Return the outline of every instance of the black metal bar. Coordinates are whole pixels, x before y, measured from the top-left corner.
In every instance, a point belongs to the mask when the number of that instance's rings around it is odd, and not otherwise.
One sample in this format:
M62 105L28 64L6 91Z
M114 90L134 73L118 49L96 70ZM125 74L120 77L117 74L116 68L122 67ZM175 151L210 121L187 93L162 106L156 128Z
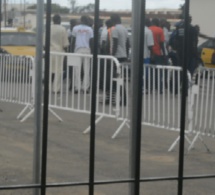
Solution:
M95 158L95 133L96 127L95 123L96 117L96 97L97 91L96 87L97 81L97 68L98 44L98 40L99 33L98 35L99 25L99 6L100 0L95 0L94 20L94 39L93 58L93 62L92 81L92 90L91 109L91 119L90 123L91 127L90 136L90 152L89 171L89 195L94 195L94 186Z
M46 186L47 188L66 187L82 186L89 185L89 182L63 182L59 183L47 183ZM22 184L18 185L14 185L0 186L0 190L9 190L24 189L39 188L42 186L40 185L35 184L29 185L25 184ZM119 180L113 180L95 181L94 183L95 185L99 185L118 184L129 183L134 182L134 179L123 179ZM140 182L151 182L168 181L174 181L178 180L178 177L152 177L148 178L140 178ZM194 176L186 176L185 175L184 180L209 179L214 179L215 177L215 175L198 175Z
M130 194L140 195L140 172L141 150L141 139L142 117L142 88L143 66L143 62L144 42L144 38L145 16L145 0L140 0L138 1L133 1L133 13L135 12L133 20L137 24L133 28L133 51L132 60L133 64L132 83L132 90L133 88L132 95L133 93L132 100L132 122L131 143L130 158L131 178L134 178L134 183L131 185Z
M2 17L2 0L0 0L0 49L1 47L1 29L2 25L1 27Z
M42 143L42 153L41 172L41 195L45 195L46 193L46 181L47 163L47 152L48 132L48 118L49 110L48 112L49 102L49 80L50 66L49 68L50 60L50 35L51 11L51 5L52 1L51 0L47 0L46 9L46 24L45 51L45 67L44 86L44 99L43 118L43 124Z
M42 185L34 184L28 184L30 185L26 184L22 184L18 185L14 185L0 186L0 190L12 190L21 189L25 189L40 188L41 186Z
M185 18L184 25L184 44L183 42L184 47L182 59L183 70L182 75L182 95L181 112L180 131L180 136L179 153L179 157L178 180L178 195L182 195L183 193L184 165L184 148L185 134L186 114L186 100L188 84L187 74L188 58L188 46L189 26L189 8L190 2L191 1L187 0L185 2L185 12L184 20Z

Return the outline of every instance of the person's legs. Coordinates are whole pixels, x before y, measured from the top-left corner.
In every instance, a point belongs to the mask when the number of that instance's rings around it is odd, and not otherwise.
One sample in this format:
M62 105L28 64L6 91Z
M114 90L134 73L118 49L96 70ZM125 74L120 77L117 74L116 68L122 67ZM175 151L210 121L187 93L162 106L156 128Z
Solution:
M75 66L74 69L74 90L77 91L75 90L80 90L81 86L81 63L79 66Z
M82 61L80 57L80 60L77 60L75 65L73 69L74 73L74 89L76 93L78 91L81 90L81 73ZM74 52L77 53L81 53L82 51L82 49L78 49Z
M84 73L83 81L82 85L82 89L85 91L89 90L90 84L90 60L89 58L85 58L84 61L83 67Z
M148 93L148 92L149 88L148 90L149 82L149 70L148 66L150 63L150 58L146 58L144 59L143 72L143 77L142 88L144 93Z
M121 86L120 89L120 105L124 104L123 105L124 107L127 103L126 90L124 83L123 85L123 89ZM122 63L126 61L128 59L124 58L118 58L119 62ZM114 82L115 84L115 90L114 90L116 94L116 82ZM116 67L115 70L115 76L117 72L117 71Z
M84 75L83 76L82 89L85 91L89 90L90 86L90 75L91 63L90 63L91 61L89 57L85 57L83 60L83 71ZM83 48L81 52L83 53L81 54L90 54L90 49L87 48Z
M161 69L156 69L155 71L155 75L153 75L155 78L155 87L157 91L158 89L158 85L160 88L159 94L160 93L162 93L163 87L163 83L164 85L163 80L163 74ZM164 61L163 56L155 56L154 59L154 64L157 65L164 65Z
M70 81L69 86L69 90L72 90L73 84L73 67L71 66L69 66L69 79Z
M53 87L53 92L58 93L56 92L60 92L61 86L61 82L63 70L63 57L61 56L56 56L55 59L54 76L55 74L54 78Z

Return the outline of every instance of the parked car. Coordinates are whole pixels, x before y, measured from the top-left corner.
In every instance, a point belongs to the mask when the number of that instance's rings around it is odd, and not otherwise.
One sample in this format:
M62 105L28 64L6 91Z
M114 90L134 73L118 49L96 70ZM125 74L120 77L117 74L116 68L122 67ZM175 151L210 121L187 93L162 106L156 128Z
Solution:
M35 56L36 46L36 36L35 32L29 31L22 28L2 28L1 31L1 48L2 48L10 54L14 55L29 56Z
M199 55L205 67L210 68L215 68L215 64L212 64L212 56L215 51L215 39L210 39L204 42L200 45L199 45L198 49Z
M1 31L1 38L0 59L0 74L1 80L3 80L9 82L24 82L29 81L29 79L30 69L32 65L32 60L27 56L35 56L36 40L36 36L34 32L29 31L25 30L22 28L2 28Z

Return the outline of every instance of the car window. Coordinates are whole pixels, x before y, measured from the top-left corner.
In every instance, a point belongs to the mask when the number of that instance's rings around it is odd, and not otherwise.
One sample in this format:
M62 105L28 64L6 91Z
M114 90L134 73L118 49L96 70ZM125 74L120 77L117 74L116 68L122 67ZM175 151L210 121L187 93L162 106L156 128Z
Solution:
M17 32L19 33L13 32L2 32L1 35L1 45L4 46L35 46L36 44L36 37L34 33L27 33Z
M202 48L215 48L215 41L211 40L208 40L199 46Z

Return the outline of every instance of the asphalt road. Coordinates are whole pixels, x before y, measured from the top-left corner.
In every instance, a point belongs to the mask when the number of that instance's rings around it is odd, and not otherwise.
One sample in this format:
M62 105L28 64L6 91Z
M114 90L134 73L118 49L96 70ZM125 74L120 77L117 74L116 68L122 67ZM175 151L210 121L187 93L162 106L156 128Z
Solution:
M47 178L47 183L70 182L84 182L88 181L89 173L89 134L84 135L82 132L88 127L90 120L90 115L86 114L82 114L65 111L55 110L57 114L63 118L63 122L59 122L52 114L49 118L48 151ZM34 120L33 116L23 123L19 122L16 117L23 108L23 106L10 103L0 102L0 108L4 111L0 113L0 178L0 185L5 185L28 184L32 183L33 164ZM96 127L95 177L96 181L105 180L129 179L129 129L125 126L115 140L110 138L121 123L114 119L104 118ZM154 177L177 176L178 170L178 145L173 152L167 152L168 148L177 137L179 133L147 126L142 126L141 167L141 177L145 178ZM215 174L215 160L214 139L206 137L202 137L212 153L208 153L201 141L197 141L194 149L189 152L185 151L185 156L184 173L186 176L208 174ZM146 195L177 195L177 181L163 181L161 182L149 182L141 184L141 194ZM184 195L213 195L215 190L214 179L204 179L200 180L184 180ZM129 195L129 184L116 184L114 185L99 185L95 187L95 195ZM71 187L47 189L47 195L88 195L88 186L79 186L77 187ZM5 191L0 191L0 195L33 195L32 190L18 190L14 191L9 190Z

